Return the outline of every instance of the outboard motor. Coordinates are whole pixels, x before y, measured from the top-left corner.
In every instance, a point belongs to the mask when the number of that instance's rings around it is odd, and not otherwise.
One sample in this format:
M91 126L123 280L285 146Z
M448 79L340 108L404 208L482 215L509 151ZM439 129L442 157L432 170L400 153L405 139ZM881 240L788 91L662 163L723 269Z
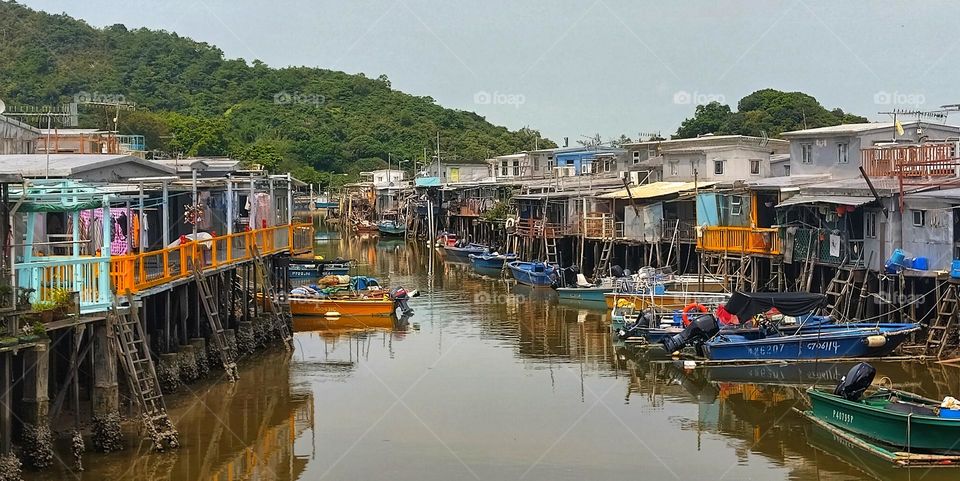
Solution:
M415 311L408 305L409 296L406 290L402 287L396 287L389 292L390 297L394 302L395 307L399 307L404 316L412 314Z
M855 401L859 400L867 388L871 385L876 374L876 369L869 364L862 362L851 368L847 375L842 378L836 387L834 393L836 395L850 401Z
M622 267L618 265L613 265L610 269L611 276L615 278L620 278L624 276L624 271Z
M656 327L657 323L657 319L655 314L651 308L642 312L642 314L638 317L636 322L628 326L626 326L618 332L619 339L624 340L633 337L642 329L652 327Z
M697 342L703 343L718 333L721 328L715 316L711 314L701 314L680 333L672 337L663 339L661 342L667 352L675 352L692 343Z
M574 265L567 268L563 270L563 282L564 286L577 286L577 276L580 272L579 267Z

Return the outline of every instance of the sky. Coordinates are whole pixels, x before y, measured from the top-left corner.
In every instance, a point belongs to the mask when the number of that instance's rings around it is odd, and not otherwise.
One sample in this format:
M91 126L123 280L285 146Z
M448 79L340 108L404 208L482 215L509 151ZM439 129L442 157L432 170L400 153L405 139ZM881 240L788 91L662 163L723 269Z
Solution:
M829 109L838 107L877 120L889 120L881 112L896 108L930 110L960 102L956 82L960 75L960 2L949 0L914 1L752 0L710 1L518 0L342 0L284 1L216 0L151 1L127 0L19 0L30 7L53 13L66 13L99 28L113 24L166 30L217 46L230 58L258 59L274 67L306 65L377 77L386 73L394 88L415 95L430 96L445 107L474 111L494 123L514 129L528 126L557 141L568 136L571 142L598 133L605 139L674 133L682 120L693 115L696 104L717 100L732 106L746 94L765 88L809 93ZM950 123L960 125L960 114L953 114Z

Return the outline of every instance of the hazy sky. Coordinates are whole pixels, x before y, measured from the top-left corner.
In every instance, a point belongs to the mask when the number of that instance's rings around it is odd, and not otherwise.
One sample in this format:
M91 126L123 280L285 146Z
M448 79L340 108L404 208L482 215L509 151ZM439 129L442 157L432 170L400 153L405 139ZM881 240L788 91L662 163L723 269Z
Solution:
M20 0L33 8L80 17L96 27L114 24L167 30L218 46L230 58L260 59L272 66L304 65L390 77L393 87L412 94L433 96L442 106L475 111L491 121L514 129L528 125L555 139L599 133L606 139L625 134L635 139L639 131L673 133L681 120L691 115L697 102L718 99L734 106L740 97L765 87L810 93L829 108L839 107L880 121L886 118L876 112L896 107L930 109L960 101L960 27L960 1L844 1L826 0L654 1L582 0L521 1L421 0L263 1L241 0L128 1L114 0ZM954 113L950 123L960 124L960 115Z

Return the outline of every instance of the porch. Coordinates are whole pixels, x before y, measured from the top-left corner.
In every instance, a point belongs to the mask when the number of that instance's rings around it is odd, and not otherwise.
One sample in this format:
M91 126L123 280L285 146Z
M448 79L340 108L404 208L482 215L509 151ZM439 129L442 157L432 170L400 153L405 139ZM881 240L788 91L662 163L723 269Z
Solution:
M707 226L700 229L697 239L697 248L702 251L762 255L781 255L783 251L782 241L777 228L760 228L729 226Z

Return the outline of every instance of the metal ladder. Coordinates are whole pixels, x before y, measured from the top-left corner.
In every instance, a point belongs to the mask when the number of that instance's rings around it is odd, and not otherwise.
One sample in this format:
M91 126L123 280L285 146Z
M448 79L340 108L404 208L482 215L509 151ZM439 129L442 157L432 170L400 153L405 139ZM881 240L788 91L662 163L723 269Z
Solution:
M110 338L112 346L116 350L130 387L131 394L141 411L143 423L149 436L152 440L157 451L163 451L166 447L175 448L179 446L178 434L167 414L155 368L132 296L128 296L129 309L123 314L117 307L118 301L115 297L107 318L109 332L111 323L113 334Z
M942 354L945 348L949 343L948 337L957 319L959 303L958 302L957 284L949 283L940 299L938 301L937 315L932 324L928 326L928 335L926 343L926 352L931 355L934 354L939 358Z
M193 264L193 273L201 301L201 306L204 310L210 327L212 332L211 336L218 351L226 374L231 382L235 382L239 380L239 375L236 362L231 352L216 304L208 283L202 272L202 266L199 260L194 259Z
M283 309L273 285L269 280L264 260L256 244L252 244L250 249L254 262L254 268L257 281L260 285L268 303L273 320L283 339L285 349L290 350L293 345L293 338L287 323L286 315Z

